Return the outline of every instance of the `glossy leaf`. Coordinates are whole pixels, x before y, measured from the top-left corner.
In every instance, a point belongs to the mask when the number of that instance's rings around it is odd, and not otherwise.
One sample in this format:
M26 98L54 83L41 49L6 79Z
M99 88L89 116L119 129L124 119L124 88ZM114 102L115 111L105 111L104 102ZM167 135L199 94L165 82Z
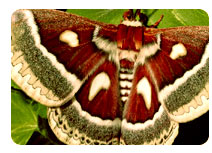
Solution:
M149 25L153 24L159 19L161 15L164 15L164 17L158 28L163 28L181 26L195 25L198 26L205 26L209 25L209 19L208 14L204 10L196 9L149 9L147 10L145 9L141 11L146 14L149 18L149 22L148 23ZM72 10L67 10L67 12L72 13L89 18L93 20L101 21L107 23L115 24L119 24L122 19L123 12L127 11L123 9L110 10L100 9L92 9L94 10L87 9L74 9Z
M86 17L93 20L104 22L104 23L119 24L121 19L122 19L123 12L127 10L119 9L70 9L72 10L67 10L67 12L75 14Z
M160 24L159 24L158 28L163 28L181 26L208 26L209 24L209 19L208 15L204 10L196 9L161 9L159 10L144 10L144 11L149 17L149 25L153 24L159 19L161 15L164 15L164 17Z
M14 142L18 144L26 144L31 136L35 130L38 130L37 114L36 113L30 105L26 101L27 98L20 92L13 90L11 92L11 135Z

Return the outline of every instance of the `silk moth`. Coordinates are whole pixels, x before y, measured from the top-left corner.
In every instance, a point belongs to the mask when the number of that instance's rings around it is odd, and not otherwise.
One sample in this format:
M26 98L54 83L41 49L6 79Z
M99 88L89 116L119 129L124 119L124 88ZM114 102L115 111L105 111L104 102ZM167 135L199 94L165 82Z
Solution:
M12 54L12 78L22 89L28 95L35 100L48 107L48 120L51 128L59 140L67 144L172 144L178 133L179 124L193 120L208 111L209 105L209 26L193 26L158 29L157 25L161 22L162 17L153 25L147 26L147 16L139 11L128 10L123 15L123 20L119 25L107 24L90 20L84 17L55 10L16 10L12 16L12 42L11 46Z

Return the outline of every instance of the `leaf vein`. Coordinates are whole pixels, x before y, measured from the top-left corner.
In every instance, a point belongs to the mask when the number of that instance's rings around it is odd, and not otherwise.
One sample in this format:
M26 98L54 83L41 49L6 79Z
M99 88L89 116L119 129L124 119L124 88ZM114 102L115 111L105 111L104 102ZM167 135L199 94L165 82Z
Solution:
M176 10L172 10L171 12L178 21L185 26L187 25L181 17L179 13L176 12Z

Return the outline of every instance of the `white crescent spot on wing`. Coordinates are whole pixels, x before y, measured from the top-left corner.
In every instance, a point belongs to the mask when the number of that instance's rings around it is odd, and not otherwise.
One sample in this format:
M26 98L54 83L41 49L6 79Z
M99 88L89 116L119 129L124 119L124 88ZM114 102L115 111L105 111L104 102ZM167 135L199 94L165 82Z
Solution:
M93 80L90 88L89 94L89 98L88 96L89 101L92 101L95 96L96 96L101 89L105 89L107 90L110 86L110 79L108 75L106 74L108 73L103 72L99 73Z
M147 78L145 77L144 77L138 82L137 87L137 92L138 94L142 94L144 98L145 104L147 109L149 110L151 106L151 86Z

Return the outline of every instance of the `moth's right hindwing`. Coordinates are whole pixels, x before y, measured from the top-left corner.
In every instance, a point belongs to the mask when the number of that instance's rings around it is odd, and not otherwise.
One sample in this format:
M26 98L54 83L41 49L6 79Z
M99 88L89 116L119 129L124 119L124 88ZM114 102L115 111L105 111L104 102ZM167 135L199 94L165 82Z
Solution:
M172 144L174 140L178 133L179 124L176 122L171 120L167 112L163 107L159 101L158 96L158 90L153 79L152 80L151 71L147 63L143 65L139 65L135 68L131 91L127 102L124 107L122 126L121 131L122 135L121 139L121 143L126 144L150 145L151 144L155 145L158 144Z

